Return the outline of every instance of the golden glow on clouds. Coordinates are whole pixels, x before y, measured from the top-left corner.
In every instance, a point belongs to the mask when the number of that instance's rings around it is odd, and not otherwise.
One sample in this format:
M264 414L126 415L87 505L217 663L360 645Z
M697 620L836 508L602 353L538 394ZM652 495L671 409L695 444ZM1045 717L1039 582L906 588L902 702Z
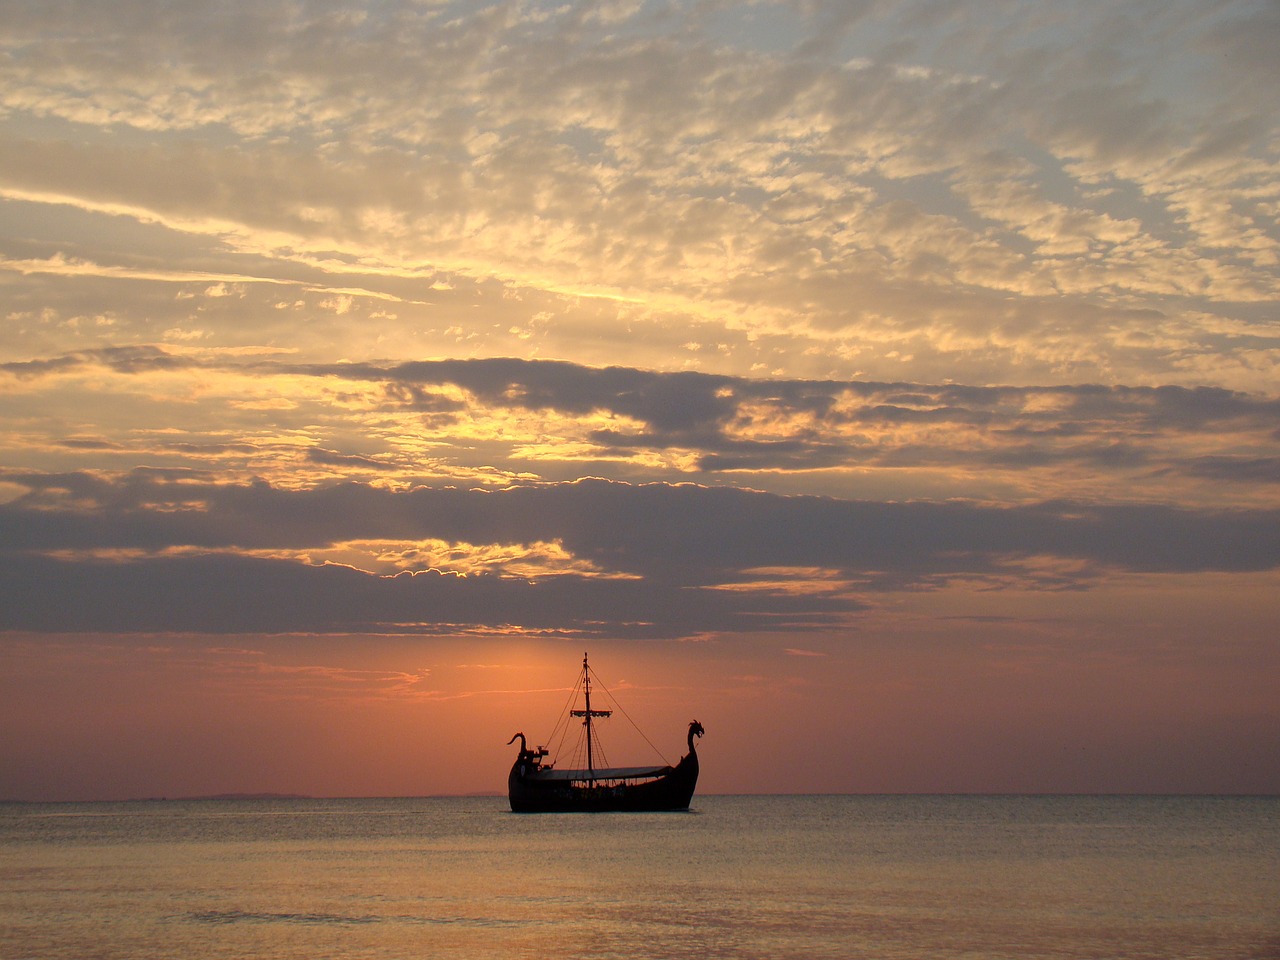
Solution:
M476 544L430 540L345 541L323 548L309 548L302 552L256 551L255 555L299 559L309 563L337 563L384 576L431 570L463 576L490 573L529 579L566 574L591 577L634 578L627 574L604 571L590 561L577 559L559 542L538 542L527 544Z
M760 592L801 597L805 596L836 595L847 593L854 584L841 571L810 568L767 567L744 570L743 575L748 578L742 582L718 584L711 589L732 592Z
M40 77L11 64L11 116L52 117L94 131L101 122L131 125L151 140L102 140L97 163L82 163L86 146L27 134L15 143L4 195L27 204L60 206L155 225L275 268L277 275L246 270L242 279L304 285L430 310L434 301L392 290L401 281L493 283L555 303L556 327L571 324L582 299L647 308L635 339L660 338L662 325L677 318L780 339L775 356L858 356L833 372L883 377L894 357L910 353L919 369L983 374L982 351L1020 383L1060 368L1085 379L1140 381L1151 356L1117 339L1083 335L1097 350L1066 347L1042 298L1079 297L1078 307L1127 307L1127 298L1173 298L1186 303L1152 303L1168 319L1212 301L1225 320L1241 304L1275 299L1275 158L1201 91L1164 116L1147 108L1168 61L1133 66L1151 89L1129 81L1084 106L1053 84L1078 69L1072 44L1045 51L1039 81L898 62L885 72L873 57L847 56L829 65L752 52L736 60L696 45L676 57L642 39L595 50L563 14L505 21L459 16L440 34L442 10L402 11L401 29L421 30L428 50L448 33L468 32L478 56L462 63L446 44L390 85L377 85L389 64L375 60L358 116L344 99L324 102L331 78L305 59L293 61L271 93L218 83L218 66L179 29L154 38L156 50L170 49L164 75L147 60L105 81L85 65L68 66L63 82L83 97L45 97ZM579 73L548 68L533 50L496 76L486 60L525 28L564 38ZM22 264L101 271L104 277L183 277L52 249L43 257L10 258ZM736 339L694 362L741 372L762 361ZM1021 330L991 328L990 315L1008 295L1026 302ZM154 91L169 89L175 71L194 76L181 111ZM307 28L337 43L343 31L380 28L321 18ZM287 128L319 139L313 151L258 138ZM378 53L362 40L326 69L352 69ZM239 152L193 134L217 123L242 139ZM1027 157L972 140L984 121L995 144L1035 143ZM670 109L657 70L695 92ZM1178 8L1165 11L1167 36L1196 28ZM1112 28L1085 19L1071 26L1084 44ZM287 46L301 25L285 18L268 35ZM29 24L11 33L12 49L40 44ZM1128 140L1118 120L1127 110L1143 124ZM1208 353L1201 330L1176 352ZM539 77L537 100L522 95L525 70ZM948 122L955 109L969 110L975 122L963 128ZM1183 378L1186 362L1160 366L1161 377ZM890 15L866 27L892 31L903 24ZM639 27L648 15L640 9L617 22ZM236 273L190 271L189 277L236 278ZM286 275L299 269L315 272L313 282ZM860 108L880 96L879 115Z
M391 371L368 373L358 366L328 366L311 372L305 365L204 352L186 344L179 353L144 351L136 356L86 355L42 368L16 365L0 378L0 395L7 397L14 427L0 443L13 456L51 464L96 457L113 470L140 456L155 465L228 471L228 477L260 476L290 488L351 476L380 483L440 482L500 484L523 478L577 475L608 464L653 477L703 476L710 454L718 468L763 488L778 485L780 468L796 478L809 474L815 490L841 490L840 478L866 477L868 470L894 470L900 496L908 496L918 480L921 494L948 478L953 495L994 496L993 484L1022 498L1109 497L1122 477L1125 498L1247 504L1269 502L1269 487L1221 486L1211 473L1170 472L1172 464L1272 457L1275 439L1267 416L1209 421L1206 426L1154 425L1147 418L1162 415L1152 401L1125 400L1125 406L1091 413L1078 396L1052 388L1005 391L977 408L939 393L947 388L884 385L873 391L818 387L819 403L795 403L785 397L707 396L730 411L720 426L663 432L620 409L572 409L580 401L537 396L515 386L500 397L482 397L453 382L407 384ZM43 434L35 412L59 417L56 435ZM172 427L174 410L182 410L183 428ZM597 401L626 404L625 396Z

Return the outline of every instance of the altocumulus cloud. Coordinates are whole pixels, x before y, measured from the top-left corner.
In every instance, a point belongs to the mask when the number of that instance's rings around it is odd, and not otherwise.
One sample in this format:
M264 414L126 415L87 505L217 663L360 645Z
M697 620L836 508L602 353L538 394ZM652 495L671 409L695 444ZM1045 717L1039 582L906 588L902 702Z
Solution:
M240 347L275 339L312 356L502 356L530 351L602 365L623 341L639 367L671 366L673 356L715 369L894 380L906 366L917 381L1204 383L1263 389L1276 347L1276 106L1265 96L1278 20L1271 4L1168 2L1132 6L975 3L941 14L935 4L703 3L577 3L195 4L110 3L10 3L0 37L6 109L0 131L0 193L15 229L0 238L0 266L14 277L15 344L33 354L80 339L87 324L109 326L115 342L185 341Z

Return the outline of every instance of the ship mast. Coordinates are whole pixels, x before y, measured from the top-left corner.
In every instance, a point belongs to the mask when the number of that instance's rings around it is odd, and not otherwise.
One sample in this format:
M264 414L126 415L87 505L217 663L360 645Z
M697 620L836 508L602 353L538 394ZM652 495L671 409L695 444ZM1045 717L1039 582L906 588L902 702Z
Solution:
M591 710L591 698L590 671L588 663L587 655L584 651L583 670L583 677L585 709L581 710L571 710L570 715L576 717L582 717L586 733L588 780L594 781L593 742L593 735L592 720L596 717L611 717L612 710Z

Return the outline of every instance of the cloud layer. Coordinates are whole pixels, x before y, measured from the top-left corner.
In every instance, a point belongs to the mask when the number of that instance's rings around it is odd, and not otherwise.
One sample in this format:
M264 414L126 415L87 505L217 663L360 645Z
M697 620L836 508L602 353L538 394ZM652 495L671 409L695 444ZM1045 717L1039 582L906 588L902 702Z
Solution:
M1275 70L1263 52L1280 32L1272 5L1168 3L1062 8L991 2L940 15L931 4L498 4L311 5L19 4L0 33L4 87L0 188L11 223L0 254L15 286L16 352L25 357L72 345L68 326L121 340L284 345L306 353L354 356L537 355L608 362L622 343L637 367L820 377L1031 384L1065 380L1265 388L1277 353L1276 106L1258 93Z
M11 461L63 466L86 461L197 471L244 481L257 477L284 484L323 483L350 477L394 483L500 484L595 475L629 479L737 483L781 493L1029 501L1060 498L1257 506L1274 504L1280 400L1213 387L1068 385L1008 386L756 378L517 359L312 363L145 347L116 347L0 364L16 430L6 443ZM77 404L106 399L129 420L127 433ZM65 433L52 438L41 431L39 415L61 409ZM181 433L170 427L175 402L184 413Z
M1074 589L1123 573L1253 572L1280 567L1280 511L1184 511L1160 506L1106 506L1054 503L1023 507L984 507L960 503L868 503L661 484L639 486L592 480L490 491L418 488L399 492L357 483L304 491L214 484L145 474L109 483L82 474L26 479L33 491L0 509L6 535L4 628L19 630L149 632L435 632L445 630L528 631L567 636L695 637L702 634L827 629L846 624L876 591L927 590L959 579L999 588Z
M1280 23L1271 4L978 5L634 2L558 4L514 0L479 4L17 4L1 28L0 268L7 302L0 371L6 564L39 602L10 612L11 628L91 628L174 629L353 630L444 624L681 637L771 623L816 630L865 608L864 589L918 589L958 578L1084 586L1103 571L1266 570L1280 462L1277 395L1277 106L1259 93ZM142 602L152 581L166 585L177 620ZM264 598L230 610L219 598L243 592ZM89 597L120 597L115 621Z

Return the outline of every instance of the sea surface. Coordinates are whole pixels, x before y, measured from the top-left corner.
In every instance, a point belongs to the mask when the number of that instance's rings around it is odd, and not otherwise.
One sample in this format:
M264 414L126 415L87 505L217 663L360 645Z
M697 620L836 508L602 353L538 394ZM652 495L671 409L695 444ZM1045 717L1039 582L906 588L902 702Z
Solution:
M160 801L82 804L0 804L0 956L6 960L213 958L253 960L376 958L958 958L1212 958L1218 960L1280 958L1280 798L1194 797L805 796L767 797L697 796L691 812L659 814L519 815L508 812L504 798Z

